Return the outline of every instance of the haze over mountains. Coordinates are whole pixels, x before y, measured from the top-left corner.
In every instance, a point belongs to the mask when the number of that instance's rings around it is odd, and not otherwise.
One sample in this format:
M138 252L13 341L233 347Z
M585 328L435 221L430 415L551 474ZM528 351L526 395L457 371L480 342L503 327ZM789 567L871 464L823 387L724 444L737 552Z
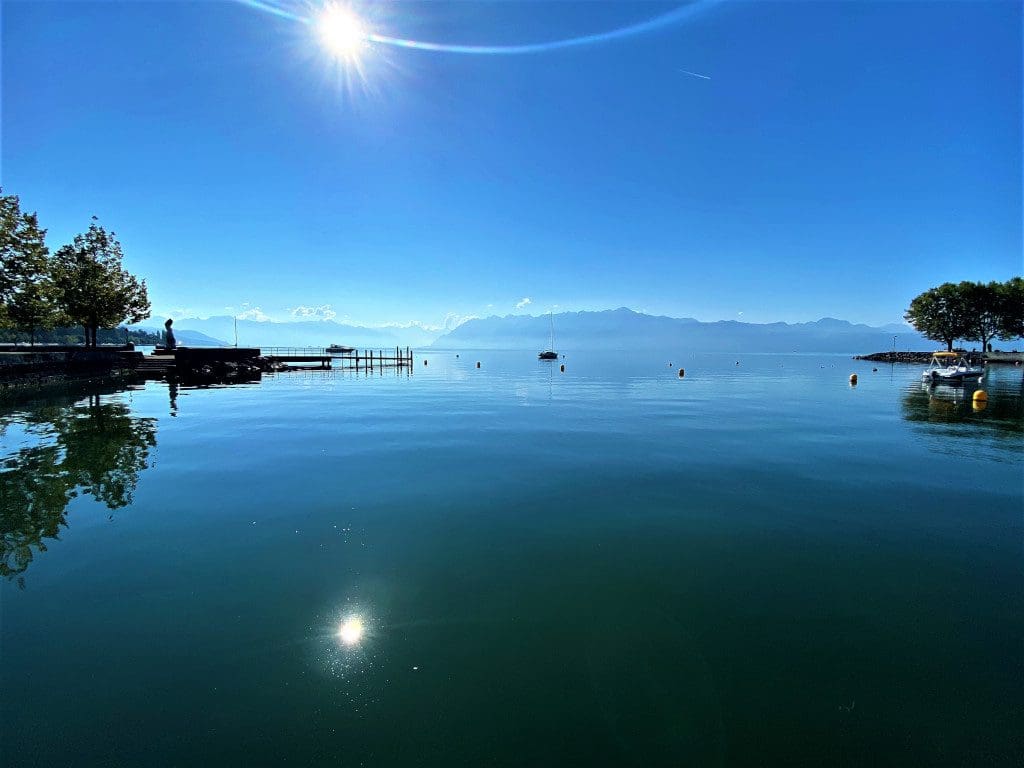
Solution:
M791 324L784 323L756 324L733 321L703 322L694 319L647 315L625 308L615 310L555 314L553 318L556 350L579 349L651 349L710 352L715 351L744 352L873 352L891 349L895 333L898 348L930 349L936 346L903 324L875 327L829 318L807 323ZM434 342L433 348L467 349L474 348L542 349L547 347L551 322L547 316L510 316L470 320Z
M334 344L374 349L401 346L425 347L434 341L443 331L432 332L415 325L405 326L389 326L374 328L343 324L332 320L310 320L283 322L248 320L239 319L237 323L238 345L243 346L309 346L324 347ZM230 316L215 316L207 318L183 318L174 322L175 337L183 343L191 331L203 334L225 345L233 344L235 340L235 319Z
M740 352L824 352L867 353L892 349L895 334L898 349L928 350L937 346L902 323L876 327L826 317L814 322L757 324L732 321L702 322L695 319L648 315L625 308L613 310L558 313L553 318L557 350L640 349ZM469 320L449 332L427 330L419 326L361 327L328 320L285 322L238 320L238 343L244 346L326 346L334 343L363 348L385 348L397 346L430 347L437 349L520 349L539 350L547 347L551 322L548 316L510 315ZM187 318L175 321L175 332L181 343L201 343L200 337L191 337L191 331L226 344L234 342L234 319L228 315L203 319Z

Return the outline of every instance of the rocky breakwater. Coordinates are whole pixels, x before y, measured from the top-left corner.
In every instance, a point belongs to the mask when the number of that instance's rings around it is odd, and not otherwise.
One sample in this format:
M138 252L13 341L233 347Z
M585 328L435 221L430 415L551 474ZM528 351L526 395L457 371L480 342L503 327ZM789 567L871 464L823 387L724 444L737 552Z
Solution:
M931 360L934 352L914 352L908 351L904 352L899 351L895 352L880 352L867 355L857 355L852 359L878 362L895 363L899 363L928 364Z
M176 375L185 382L197 384L222 383L235 383L261 380L262 373L279 370L274 362L260 355L260 350L256 348L180 348L175 352Z

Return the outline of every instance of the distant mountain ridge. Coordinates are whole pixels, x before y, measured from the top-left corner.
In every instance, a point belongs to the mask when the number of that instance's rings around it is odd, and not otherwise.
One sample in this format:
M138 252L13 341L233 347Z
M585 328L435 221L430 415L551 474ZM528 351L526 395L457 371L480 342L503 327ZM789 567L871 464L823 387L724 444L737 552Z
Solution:
M734 320L702 322L695 319L647 315L624 307L613 310L554 314L556 349L656 349L709 352L871 352L892 349L895 334L898 349L925 350L935 348L935 342L927 340L908 326L893 324L875 327L827 317L813 322L790 324L781 322L765 324L746 323ZM546 316L508 315L471 320L437 339L432 346L439 349L541 349L547 346L550 319Z
M227 342L207 335L197 331L185 329L179 329L175 327L174 331L176 342L181 345L190 346L230 346ZM160 336L162 344L164 329L150 326L133 326L133 329L144 331Z
M428 345L439 336L441 332L431 332L414 325L371 328L340 323L333 320L308 320L289 322L246 320L238 319L237 324L238 342L240 346L303 346L324 347L335 344L364 348L383 349L398 346L422 347ZM205 335L213 345L232 345L235 339L235 319L231 316L214 316L207 318L184 318L175 320L173 328L178 342L185 343L189 333Z
M571 349L651 349L738 352L835 352L868 353L892 349L894 333L898 349L928 350L936 347L935 342L926 340L907 326L896 324L874 327L829 317L812 322L755 324L731 320L703 322L690 317L677 318L645 314L623 307L613 310L558 313L554 317L557 350ZM429 331L416 325L371 328L324 320L308 320L289 322L237 320L238 343L243 346L326 346L333 344L379 349L402 347L449 349L543 349L548 344L549 322L548 315L505 315L470 320L449 332ZM218 346L234 344L236 322L232 316L215 316L208 318L181 318L173 324L179 344ZM163 331L147 325L146 330Z

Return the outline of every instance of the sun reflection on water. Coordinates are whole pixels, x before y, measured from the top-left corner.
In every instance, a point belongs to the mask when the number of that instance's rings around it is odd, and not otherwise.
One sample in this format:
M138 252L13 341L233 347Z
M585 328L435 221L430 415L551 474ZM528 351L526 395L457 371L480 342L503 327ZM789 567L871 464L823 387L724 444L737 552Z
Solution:
M345 619L339 627L337 635L342 643L347 646L355 646L361 641L364 635L364 625L362 619L356 615Z

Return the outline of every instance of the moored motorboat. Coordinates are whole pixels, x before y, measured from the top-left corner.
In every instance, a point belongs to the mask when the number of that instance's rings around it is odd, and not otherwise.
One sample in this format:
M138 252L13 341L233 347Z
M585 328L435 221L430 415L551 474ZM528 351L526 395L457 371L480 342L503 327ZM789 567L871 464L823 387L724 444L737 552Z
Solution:
M933 356L930 365L922 374L922 379L934 383L959 384L980 379L984 374L984 366L973 366L968 360L953 352L935 352Z
M333 344L326 348L326 351L330 354L349 354L355 351L355 348Z

